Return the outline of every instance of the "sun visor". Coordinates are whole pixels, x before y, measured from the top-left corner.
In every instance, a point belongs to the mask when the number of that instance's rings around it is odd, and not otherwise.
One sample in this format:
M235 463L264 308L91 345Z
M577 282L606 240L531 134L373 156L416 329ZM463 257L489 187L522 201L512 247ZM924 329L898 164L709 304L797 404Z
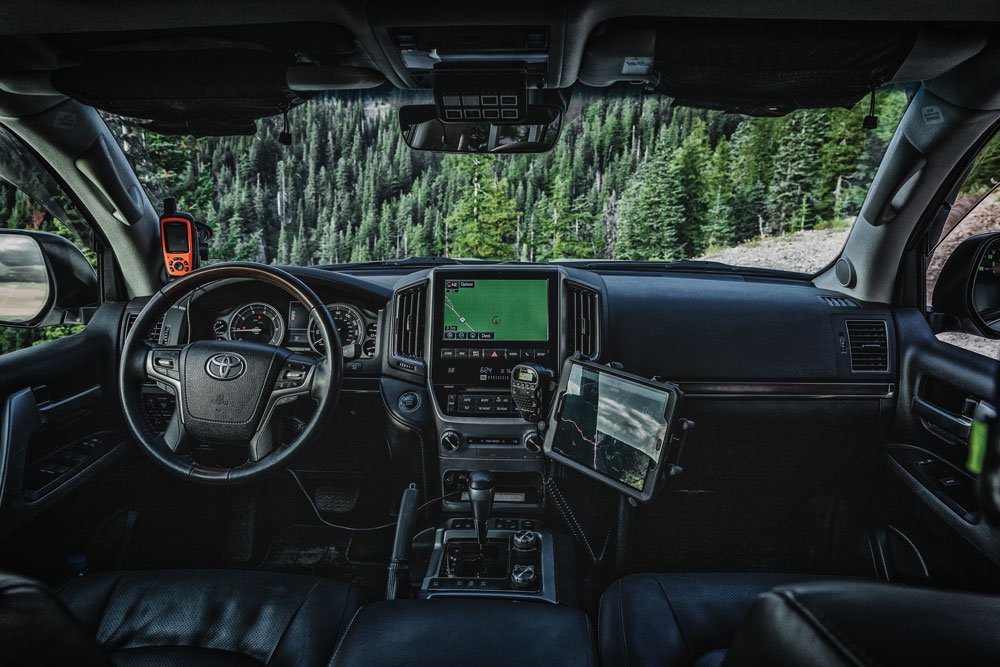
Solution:
M774 21L661 20L641 22L629 21L605 27L592 36L581 66L580 80L591 85L608 85L617 81L643 82L654 91L673 97L676 104L757 115L782 115L799 108L850 107L870 91L891 80L916 43L918 28L910 24L888 24Z
M337 26L313 26L304 31L297 23L236 29L210 35L205 29L125 35L108 34L63 42L64 58L75 65L51 72L51 85L56 91L100 110L145 121L145 127L167 134L217 135L224 134L253 134L256 120L288 111L323 90L364 88L380 85L386 80L354 46L350 34Z
M309 95L294 92L286 87L286 64L266 50L230 48L225 50L164 52L135 52L123 59L120 54L94 54L82 65L53 72L52 84L59 92L104 111L165 124L245 125L255 119L281 113L308 99Z

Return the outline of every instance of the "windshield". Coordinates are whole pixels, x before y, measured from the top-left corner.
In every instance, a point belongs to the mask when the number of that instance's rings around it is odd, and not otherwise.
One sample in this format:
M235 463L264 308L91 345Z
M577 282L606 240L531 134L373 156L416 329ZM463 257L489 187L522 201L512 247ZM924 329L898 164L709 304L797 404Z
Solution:
M107 118L157 207L168 194L215 231L208 251L212 260L245 260L292 265L321 265L427 256L539 262L563 259L618 260L706 260L744 266L814 273L837 256L908 100L902 89L884 89L877 94L878 128L863 130L868 99L851 109L800 110L782 118L756 118L672 106L669 98L643 95L635 87L607 89L576 88L555 148L548 153L528 155L448 155L410 150L402 141L396 117L399 105L429 101L426 96L385 90L321 96L288 113L291 146L279 143L282 118L262 119L254 136L202 138L159 136L123 118Z

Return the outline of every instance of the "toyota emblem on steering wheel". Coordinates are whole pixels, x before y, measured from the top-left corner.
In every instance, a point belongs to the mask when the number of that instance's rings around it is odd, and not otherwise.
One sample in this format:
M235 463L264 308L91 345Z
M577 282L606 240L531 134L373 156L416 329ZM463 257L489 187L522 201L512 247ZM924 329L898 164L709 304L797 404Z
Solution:
M232 380L237 378L242 375L246 368L246 361L239 355L232 353L220 353L209 358L206 367L207 373L212 377L219 380Z

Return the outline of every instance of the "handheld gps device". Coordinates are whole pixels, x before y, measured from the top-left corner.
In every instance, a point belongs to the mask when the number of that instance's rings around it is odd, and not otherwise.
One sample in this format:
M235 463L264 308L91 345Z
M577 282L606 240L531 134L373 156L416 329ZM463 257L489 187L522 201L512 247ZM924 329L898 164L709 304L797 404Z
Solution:
M676 385L653 381L606 366L569 358L563 368L543 448L546 456L599 481L640 502L647 502L653 498L660 477L661 466L666 463L683 394Z
M164 211L160 218L160 233L162 254L167 274L172 277L182 277L196 268L199 255L198 248L198 231L192 216L184 212L178 211L176 207L176 202L172 197L164 200Z

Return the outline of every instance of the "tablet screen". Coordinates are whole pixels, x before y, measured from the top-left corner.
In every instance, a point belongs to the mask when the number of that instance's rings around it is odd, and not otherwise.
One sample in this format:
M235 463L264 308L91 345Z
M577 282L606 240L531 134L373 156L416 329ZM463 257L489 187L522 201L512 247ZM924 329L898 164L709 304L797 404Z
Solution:
M551 450L601 475L640 492L644 490L648 472L657 466L663 452L669 426L668 417L672 396L669 392L590 367L572 364L559 412L556 416Z

